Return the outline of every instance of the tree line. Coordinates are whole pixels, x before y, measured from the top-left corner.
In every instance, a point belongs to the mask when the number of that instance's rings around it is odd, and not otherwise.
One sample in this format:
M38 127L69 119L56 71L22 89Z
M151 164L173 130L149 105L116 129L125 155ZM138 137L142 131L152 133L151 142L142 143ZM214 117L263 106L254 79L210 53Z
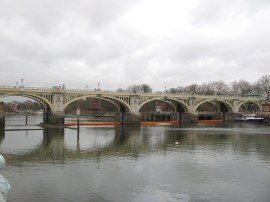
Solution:
M0 103L0 112L4 111L5 112L23 111L27 110L28 111L38 111L43 109L41 105L38 102L30 100L27 100L23 102L14 102L6 103L2 101Z
M81 114L101 115L115 114L114 113L116 112L116 108L115 107L112 103L96 98L84 98L75 101L69 104L65 109L64 113L67 114L76 114L76 109L79 107Z
M243 79L229 83L219 80L201 84L193 83L189 85L185 86L179 86L175 88L169 88L159 92L168 93L190 94L191 95L207 95L230 96L263 96L266 100L270 100L270 75L264 75L255 82L253 83ZM117 92L144 93L152 93L152 89L149 85L145 84L134 84L127 87L127 89L117 89Z

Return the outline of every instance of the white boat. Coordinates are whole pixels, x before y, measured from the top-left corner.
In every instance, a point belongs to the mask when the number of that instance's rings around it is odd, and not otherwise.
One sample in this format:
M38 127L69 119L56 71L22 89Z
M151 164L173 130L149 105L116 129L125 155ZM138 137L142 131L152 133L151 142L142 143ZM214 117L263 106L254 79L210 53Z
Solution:
M262 123L264 122L264 118L260 117L257 117L253 114L249 115L243 115L243 117L233 119L236 121L234 122L239 122L254 123Z

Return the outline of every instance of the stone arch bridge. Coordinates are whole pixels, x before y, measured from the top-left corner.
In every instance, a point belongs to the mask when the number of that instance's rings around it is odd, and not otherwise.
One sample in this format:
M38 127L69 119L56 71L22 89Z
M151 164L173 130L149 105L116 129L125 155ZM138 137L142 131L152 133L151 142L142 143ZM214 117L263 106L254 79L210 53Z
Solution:
M117 92L97 90L79 89L65 89L59 85L52 88L28 87L21 86L17 87L0 86L0 98L10 96L21 96L33 99L41 104L48 116L46 122L50 123L49 113L53 118L63 116L65 108L71 103L77 100L85 98L95 98L107 101L114 105L116 109L116 111L122 114L128 114L132 117L139 117L141 108L146 104L152 101L162 101L172 106L174 113L183 113L191 115L195 115L198 114L198 109L200 105L207 102L214 105L219 113L224 112L232 114L237 114L241 106L245 106L247 103L251 103L256 106L257 112L262 110L263 99L262 101L260 97L242 97L220 96L209 96L180 94L160 93L141 93L137 94L126 92ZM126 122L133 122L130 120L126 120Z

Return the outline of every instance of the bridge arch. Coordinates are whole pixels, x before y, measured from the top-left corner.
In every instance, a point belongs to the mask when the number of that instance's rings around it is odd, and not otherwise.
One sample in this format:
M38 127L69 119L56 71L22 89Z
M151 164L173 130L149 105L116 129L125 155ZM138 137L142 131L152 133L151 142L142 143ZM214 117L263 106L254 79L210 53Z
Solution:
M168 98L168 100L171 100L177 104L178 104L182 107L184 111L182 112L188 112L189 110L189 106L185 103L183 101L171 98Z
M70 104L76 101L86 98L90 98L99 99L110 103L116 108L118 112L130 112L130 106L126 103L124 102L120 99L113 97L102 96L90 95L84 95L86 96L81 96L71 100L65 103L63 107L63 111L65 111L66 107Z
M246 104L250 103L254 104L257 108L258 109L260 110L258 111L262 111L262 106L256 102L254 101L244 101L240 103L239 104L238 109L238 113L242 105L243 106Z
M51 112L53 111L52 104L47 100L37 95L24 94L22 95L14 94L10 93L12 94L5 94L0 96L0 97L4 98L5 97L13 96L20 97L24 97L29 98L34 100L40 104L44 110L44 112Z
M189 107L183 102L179 100L175 99L165 98L167 99L157 98L152 98L154 99L150 99L143 102L139 105L139 111L141 111L142 107L146 105L148 103L155 101L160 101L168 104L168 105L172 106L172 107L174 110L174 112L177 112L178 108L177 104L179 104L184 110L184 112L187 112ZM173 101L176 105L175 105L171 102L169 101Z
M195 107L195 111L198 111L198 109L202 104L206 103L210 103L217 107L218 109L217 102L220 103L224 104L228 110L228 112L232 112L233 110L233 106L229 103L227 101L215 99L208 99L210 100L205 100L198 103Z

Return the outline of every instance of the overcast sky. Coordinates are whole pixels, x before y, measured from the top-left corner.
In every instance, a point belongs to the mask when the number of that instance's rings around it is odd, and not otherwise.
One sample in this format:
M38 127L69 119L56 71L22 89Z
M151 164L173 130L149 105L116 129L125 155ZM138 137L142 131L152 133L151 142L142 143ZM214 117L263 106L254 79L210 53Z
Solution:
M145 83L152 87L154 91L162 90L180 86L184 86L194 83L200 84L206 82L220 80L227 82L243 79L253 82L263 75L270 74L270 0L75 0L0 0L0 85L14 85L23 78L25 86L42 86L50 87L64 84L68 88L96 88L99 81L101 89L114 90L121 88L126 89L129 85Z

